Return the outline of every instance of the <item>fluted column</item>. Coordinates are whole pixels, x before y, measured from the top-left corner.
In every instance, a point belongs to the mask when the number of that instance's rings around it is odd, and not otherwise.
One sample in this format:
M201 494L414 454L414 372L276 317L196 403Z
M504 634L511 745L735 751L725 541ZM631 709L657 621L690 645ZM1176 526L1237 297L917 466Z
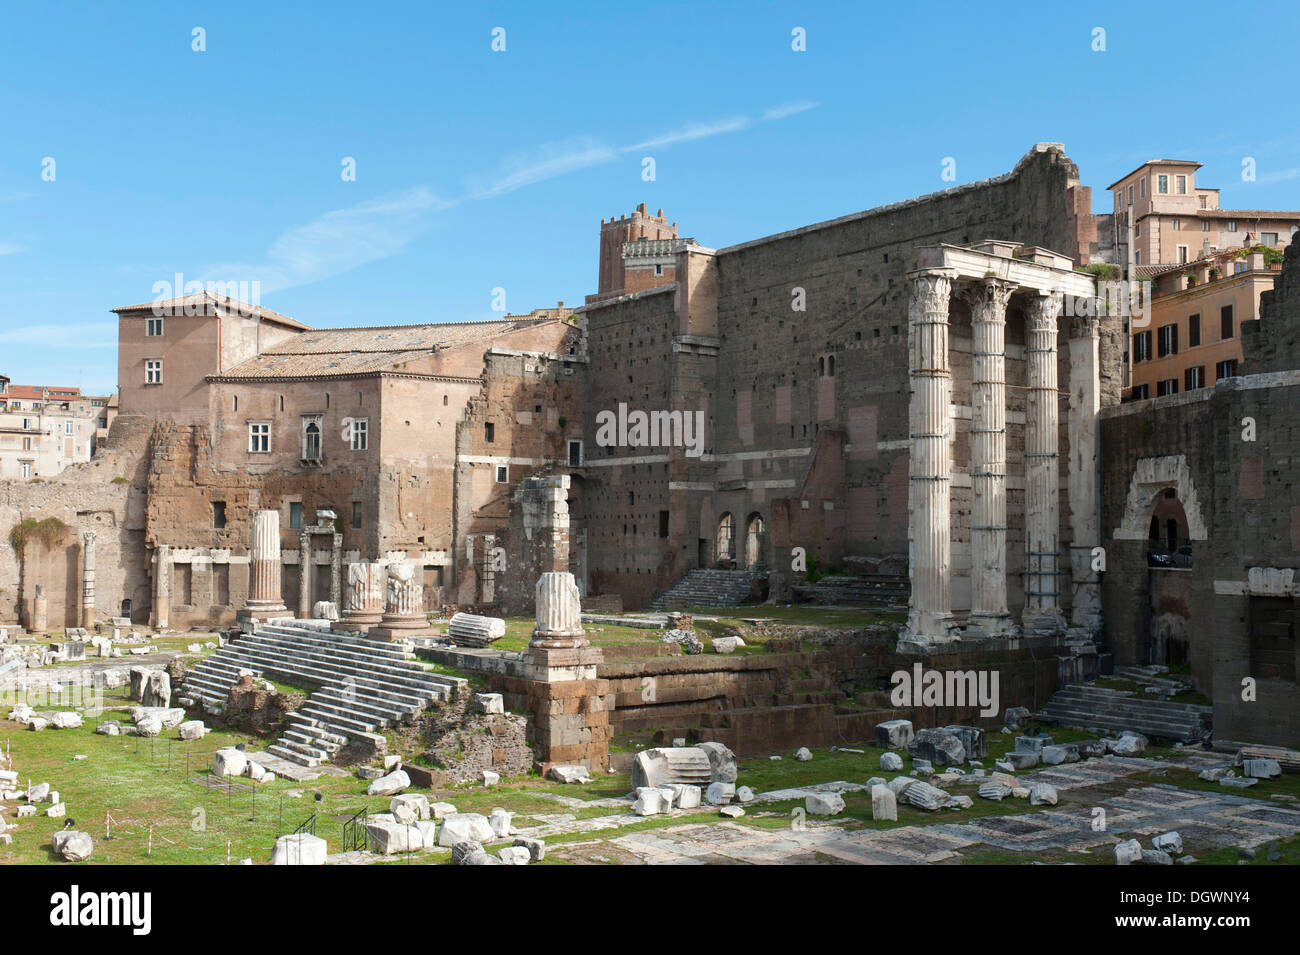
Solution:
M96 533L93 529L82 532L82 601L81 626L87 628L94 628L95 594L95 557Z
M253 515L249 557L249 582L248 597L242 612L243 616L259 619L265 619L271 616L288 616L288 611L283 602L281 594L281 576L280 513L275 510L256 510Z
M1008 611L1006 561L1006 422L1005 325L1007 305L1015 285L988 278L967 293L972 315L972 422L970 434L970 470L972 483L971 552L972 603L969 625L973 632L989 636L1004 635L1014 630L1014 622Z
M589 644L581 625L581 604L576 582L572 574L566 572L547 572L540 575L536 585L535 594L536 626L530 643L532 647L551 649L564 649L585 647Z
M170 598L170 581L172 566L171 545L159 544L154 553L153 600L153 626L158 629L165 629L169 627Z
M1100 396L1100 378L1099 317L1085 315L1072 319L1069 345L1069 391L1068 436L1070 452L1066 470L1070 513L1070 564L1072 576L1071 625L1086 631L1089 637L1096 638L1101 630L1102 612L1099 575L1093 568L1095 548L1100 546L1099 479L1098 464Z
M1058 292L1038 294L1032 298L1026 312L1026 351L1027 383L1025 445L1026 604L1022 620L1026 630L1063 630L1065 622L1060 610L1059 541L1058 381L1057 358L1058 319L1062 311L1063 295Z
M424 608L422 576L422 564L410 559L389 564L387 570L384 612L378 625L368 631L367 636L372 639L392 641L433 634L437 631L429 625Z
M950 588L951 378L948 348L951 281L954 273L949 270L931 270L912 274L909 303L910 403L909 517L911 597L904 641L924 646L953 640Z

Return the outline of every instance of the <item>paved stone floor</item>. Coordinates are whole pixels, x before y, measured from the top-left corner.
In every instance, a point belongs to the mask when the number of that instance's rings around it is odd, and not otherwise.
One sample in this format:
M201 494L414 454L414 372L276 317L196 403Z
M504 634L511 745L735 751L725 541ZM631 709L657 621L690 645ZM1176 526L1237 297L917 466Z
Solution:
M1021 775L1025 785L1050 782L1063 797L1060 805L1013 815L961 818L961 812L937 811L933 823L880 830L853 828L850 820L808 821L779 829L765 829L726 819L554 844L549 851L556 858L579 864L927 864L960 862L965 851L998 850L1022 854L1027 862L1048 851L1059 860L1062 853L1078 852L1139 836L1145 843L1153 835L1178 829L1186 845L1202 851L1231 846L1252 848L1300 833L1300 807L1224 793L1185 790L1163 783L1131 779L1134 775L1165 772L1171 766L1195 770L1227 764L1222 755L1187 753L1170 762L1110 757L1052 767ZM643 820L625 811L579 820L569 813L519 818L522 833L542 837L621 828ZM796 799L803 789L760 794L746 813L761 814L764 799ZM861 790L861 784L831 783L809 788ZM627 806L622 800L601 800L601 805ZM1099 827L1097 806L1105 813ZM1072 791L1082 799L1065 798Z

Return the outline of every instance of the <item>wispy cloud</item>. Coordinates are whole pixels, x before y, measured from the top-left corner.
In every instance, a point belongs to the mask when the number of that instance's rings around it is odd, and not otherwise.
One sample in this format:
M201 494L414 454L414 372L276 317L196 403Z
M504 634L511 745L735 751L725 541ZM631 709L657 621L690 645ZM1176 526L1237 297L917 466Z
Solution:
M1272 183L1292 180L1300 178L1300 167L1293 167L1275 172L1259 175L1256 180L1257 183Z
M748 116L735 116L709 121L692 123L627 146L613 147L595 137L578 137L547 144L532 152L506 157L496 171L469 178L465 195L451 200L438 197L422 186L400 194L325 213L316 220L283 233L272 243L263 262L218 264L203 268L200 281L259 281L262 294L319 281L396 254L426 230L433 214L463 202L494 198L537 183L616 160L620 155L655 148L665 148L744 130L753 123ZM819 106L808 100L771 107L761 114L763 120L778 120Z
M804 100L776 106L770 108L763 113L762 117L763 121L769 121L783 119L818 107L821 103Z
M591 137L580 137L564 141L545 145L533 154L513 156L502 162L502 171L471 186L468 198L483 199L498 196L535 183L610 161L616 156L614 150Z
M33 324L0 331L0 344L51 347L61 349L111 349L117 347L118 329L116 322L57 323Z
M0 256L14 254L25 251L24 247L12 242L7 242L0 240Z
M399 194L368 201L348 208L331 211L308 223L285 232L272 243L264 262L212 265L203 269L202 281L260 281L262 294L321 280L396 254L426 229L432 214L455 204L439 198L426 188L419 187Z
M742 116L701 123L694 123L680 129L622 148L620 152L629 152L675 145L680 143L700 140L722 134L740 131L751 125L748 118Z

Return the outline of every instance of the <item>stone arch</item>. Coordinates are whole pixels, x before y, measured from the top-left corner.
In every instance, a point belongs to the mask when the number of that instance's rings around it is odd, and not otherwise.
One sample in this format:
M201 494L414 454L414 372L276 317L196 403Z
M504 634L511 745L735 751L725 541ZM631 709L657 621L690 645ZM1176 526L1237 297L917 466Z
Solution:
M719 519L715 535L715 548L714 553L715 561L731 560L735 559L735 535L734 520L730 512L724 512Z
M1192 473L1184 455L1180 455L1141 458L1137 461L1130 482L1121 523L1112 533L1113 539L1144 541L1148 539L1151 518L1158 496L1169 487L1174 489L1186 515L1188 539L1194 541L1208 540L1208 532Z

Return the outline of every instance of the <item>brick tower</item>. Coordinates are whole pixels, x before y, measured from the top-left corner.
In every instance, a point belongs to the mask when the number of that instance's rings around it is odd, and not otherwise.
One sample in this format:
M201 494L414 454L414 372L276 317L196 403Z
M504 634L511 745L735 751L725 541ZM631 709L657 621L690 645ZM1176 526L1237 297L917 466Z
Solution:
M661 208L656 215L649 214L645 203L640 203L632 214L601 221L598 290L596 294L588 297L589 302L640 291L673 282L675 269L672 265L659 262L649 262L645 265L631 268L625 267L623 252L624 243L646 240L651 241L677 239L677 222L668 223Z

